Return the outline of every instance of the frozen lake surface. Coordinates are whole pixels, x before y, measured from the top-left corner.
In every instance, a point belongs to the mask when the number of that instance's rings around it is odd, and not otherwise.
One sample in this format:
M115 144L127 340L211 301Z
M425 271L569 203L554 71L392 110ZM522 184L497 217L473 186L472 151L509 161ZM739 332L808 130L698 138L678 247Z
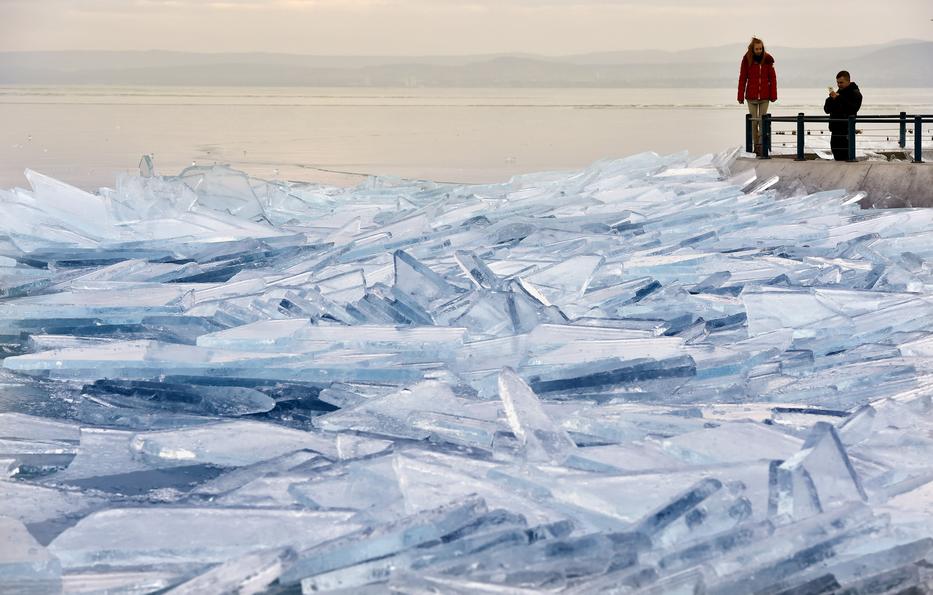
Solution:
M527 171L578 170L597 160L651 150L663 154L688 149L694 156L744 144L744 107L735 103L735 88L719 89L431 89L337 88L23 87L0 87L0 188L26 184L22 171L29 168L89 190L112 185L115 173L133 171L142 154L152 154L163 171L174 173L195 162L200 165L226 163L260 178L323 182L349 186L359 184L365 174L472 183L497 182ZM860 81L865 98L862 113L933 113L933 89L879 89ZM821 114L825 88L781 90L780 100L770 108L775 115ZM859 142L868 146L897 140L896 125L867 127ZM783 141L793 148L795 138L775 135L775 151ZM826 140L813 135L814 149L829 146ZM794 128L775 125L775 131Z
M202 166L161 177L145 159L140 170L93 194L28 171L29 190L0 191L0 342L0 585L18 592L241 592L566 593L884 593L933 587L933 286L932 209L861 210L846 191L778 194L774 182L731 172L734 156L641 153L571 171L521 175L496 184L454 185L371 177L353 188L263 181L225 167Z

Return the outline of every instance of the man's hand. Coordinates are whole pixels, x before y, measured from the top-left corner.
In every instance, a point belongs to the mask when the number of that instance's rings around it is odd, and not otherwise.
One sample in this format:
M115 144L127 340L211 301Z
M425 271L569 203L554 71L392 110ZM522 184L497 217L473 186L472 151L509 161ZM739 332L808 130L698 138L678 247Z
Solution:
M744 104L744 101L742 100L738 100L738 102L740 105Z
M836 99L838 97L838 93L834 91L830 91L829 95L832 99Z

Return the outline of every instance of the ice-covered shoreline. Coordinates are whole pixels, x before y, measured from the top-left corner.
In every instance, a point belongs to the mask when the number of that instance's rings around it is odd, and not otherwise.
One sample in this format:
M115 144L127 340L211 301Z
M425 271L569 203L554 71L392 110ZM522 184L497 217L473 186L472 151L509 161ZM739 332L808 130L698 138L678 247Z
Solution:
M234 589L442 592L756 592L852 590L863 594L930 584L931 540L933 292L929 249L930 209L859 210L859 193L786 194L750 173L732 174L735 152L698 158L647 153L596 163L582 172L528 174L501 184L460 186L377 178L351 189L261 181L222 167L189 168L177 176L135 175L93 195L30 172L31 190L0 191L2 384L0 391L0 526L8 544L0 557L0 583L37 591L212 592Z

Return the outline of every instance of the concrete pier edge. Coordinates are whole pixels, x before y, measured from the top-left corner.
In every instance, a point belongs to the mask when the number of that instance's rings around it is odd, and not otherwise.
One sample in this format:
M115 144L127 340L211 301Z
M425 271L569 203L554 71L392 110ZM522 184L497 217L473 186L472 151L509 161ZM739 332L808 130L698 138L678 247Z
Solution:
M809 193L841 188L850 191L863 191L868 194L859 204L864 208L933 207L933 163L863 161L851 163L821 160L798 161L784 158L776 158L765 160L739 156L730 168L732 173L739 173L754 169L759 179L765 179L777 175L780 179L776 187L787 191L802 185Z

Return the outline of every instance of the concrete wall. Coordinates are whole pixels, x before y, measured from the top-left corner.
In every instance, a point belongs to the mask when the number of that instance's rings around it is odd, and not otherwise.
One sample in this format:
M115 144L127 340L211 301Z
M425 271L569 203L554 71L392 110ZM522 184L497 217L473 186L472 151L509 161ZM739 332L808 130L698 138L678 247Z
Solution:
M801 184L810 192L842 188L851 191L865 191L869 195L859 203L865 208L933 207L933 164L927 163L918 164L905 162L857 162L853 163L818 160L800 162L784 158L775 158L768 160L744 158L737 159L731 169L733 173L755 169L759 179L766 179L776 175L780 178L777 188L791 189Z

